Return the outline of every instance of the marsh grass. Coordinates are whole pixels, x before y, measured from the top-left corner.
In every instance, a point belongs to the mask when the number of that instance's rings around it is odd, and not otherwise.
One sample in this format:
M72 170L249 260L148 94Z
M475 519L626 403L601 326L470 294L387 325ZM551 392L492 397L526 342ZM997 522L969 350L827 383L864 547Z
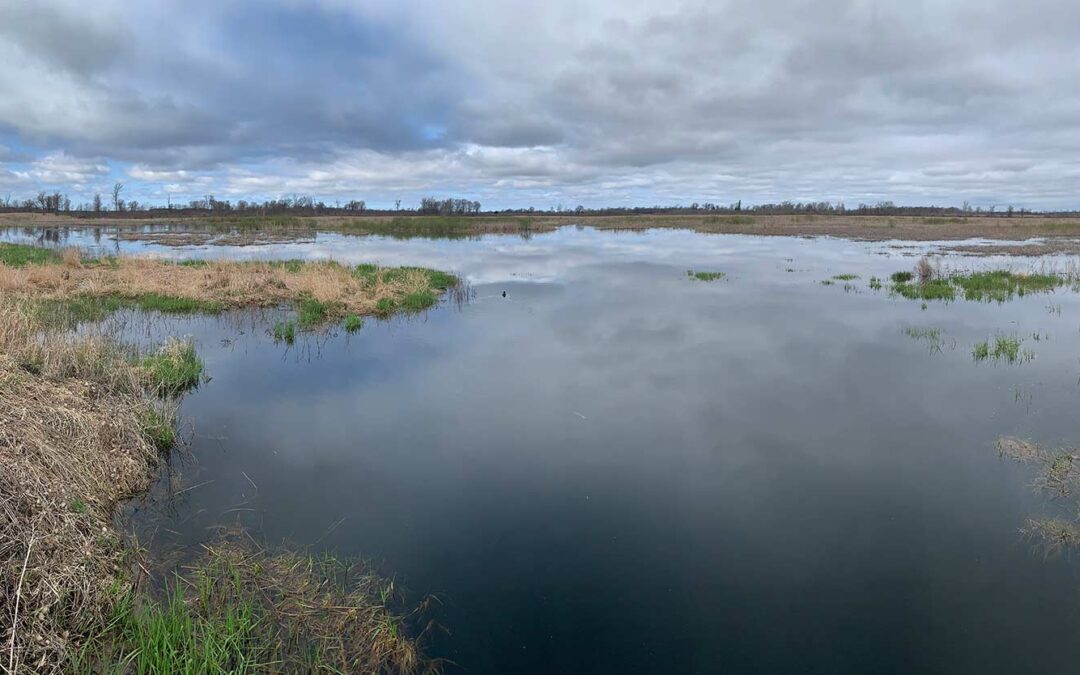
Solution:
M716 215L706 217L701 221L705 225L752 225L756 223L755 217L747 215Z
M931 264L928 259L923 258L917 263L915 272L900 271L890 275L893 282L892 291L908 299L952 301L960 293L968 301L1003 302L1030 294L1051 292L1059 287L1069 285L1073 279L1070 275L1051 272L1028 273L1000 270L945 274Z
M709 282L723 279L727 276L725 272L709 271L701 271L687 270L687 276L690 278L695 280Z
M316 329L351 314L387 316L387 306L416 312L436 305L439 294L461 285L456 276L440 271L416 267L384 268L373 265L361 265L351 268L332 261L289 260L272 262L184 261L178 263L150 258L124 257L110 259L107 265L76 258L71 265L47 256L46 249L19 248L18 261L45 255L44 262L17 266L0 263L0 294L42 303L43 314L69 326L102 319L118 309L130 308L169 314L216 313L232 308L294 305L300 330Z
M996 362L1002 361L1012 364L1030 362L1034 357L1034 353L1028 350L1022 349L1022 339L1016 336L996 335L992 341L986 340L978 342L973 346L972 353L973 359L977 362L988 360Z
M13 672L55 672L112 604L107 588L125 578L124 550L112 529L113 510L118 501L148 488L161 451L175 443L174 405L156 399L156 388L148 383L141 356L133 347L120 343L107 325L77 333L58 327L62 322L44 320L39 310L7 297L0 299L0 602L6 657L3 663Z
M364 326L363 318L355 314L350 314L345 317L344 328L347 332L352 333L359 331Z
M831 278L838 281L851 281L859 278L859 276L855 274L851 273L843 273L841 274L835 275Z
M1015 295L1022 296L1032 293L1042 293L1049 292L1066 283L1066 278L1056 274L1020 274L1005 270L997 270L951 276L951 281L963 290L966 299L987 302L993 301L1002 302L1012 299Z
M283 342L289 345L295 344L296 335L296 323L292 320L276 321L272 328L272 333L273 339L277 342Z
M883 285L880 279L875 276L871 276L869 280L868 284L871 289L876 291L882 289Z
M134 594L130 589L114 589L115 603L97 632L73 658L71 670L77 673L294 673L298 672L397 673L437 672L440 666L423 656L422 643L426 628L411 638L412 627L424 619L426 602L405 613L401 596L394 583L377 575L362 561L283 550L270 551L255 547L242 533L233 533L205 547L205 553L180 569L161 592L152 596Z
M28 265L40 265L61 262L62 258L55 250L26 245L9 243L0 243L0 264L8 265L14 267L22 267Z
M197 354L193 343L189 340L181 340L171 339L155 353L145 357L141 363L149 387L163 396L174 396L192 389L198 385L204 369L204 364Z
M923 341L927 343L928 349L932 352L941 353L944 342L942 329L934 327L919 327L909 326L902 329L903 333L910 338L917 341Z

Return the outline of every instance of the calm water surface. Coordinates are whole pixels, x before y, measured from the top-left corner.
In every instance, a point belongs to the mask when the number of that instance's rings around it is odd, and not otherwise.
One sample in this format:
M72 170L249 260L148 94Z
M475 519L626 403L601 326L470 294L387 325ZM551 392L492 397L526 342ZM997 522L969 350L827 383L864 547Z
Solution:
M368 322L358 334L307 335L290 348L273 342L266 329L276 314L136 322L132 337L150 342L165 334L192 334L213 379L186 398L181 411L191 433L191 458L177 466L190 490L164 504L152 498L135 505L136 518L162 546L210 539L214 525L241 522L266 539L367 556L417 596L433 593L444 602L437 618L450 630L432 648L462 673L1071 672L1080 657L1080 574L1068 556L1044 559L1017 532L1027 518L1056 509L1031 491L1029 470L999 459L993 443L1001 435L1019 435L1050 444L1080 443L1080 296L1068 290L999 304L920 304L869 290L867 278L911 268L921 247L833 240L713 236L677 231L614 234L569 228L535 237L441 241L319 236L312 242L241 248L166 248L125 242L123 249L183 257L334 257L342 261L423 265L457 272L472 282L474 298L461 308L447 302L425 315ZM1012 366L972 362L971 345L999 333L1023 336L1035 360ZM902 333L906 327L942 329L940 352ZM945 266L989 269L1002 260L946 257ZM726 271L723 281L707 283L687 279L686 269ZM859 274L850 289L818 282L840 273ZM86 233L71 233L68 243L94 244ZM1009 258L1015 268L1045 263Z

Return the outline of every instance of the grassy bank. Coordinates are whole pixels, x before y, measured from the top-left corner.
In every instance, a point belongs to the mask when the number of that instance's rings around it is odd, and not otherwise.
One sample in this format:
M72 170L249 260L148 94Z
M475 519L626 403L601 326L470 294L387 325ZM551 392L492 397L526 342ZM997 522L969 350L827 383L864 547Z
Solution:
M416 268L346 267L332 263L177 263L135 258L85 259L76 254L0 244L0 638L5 646L0 667L11 673L92 672L414 672L432 667L407 631L407 616L391 611L393 587L363 567L286 551L267 552L221 541L170 579L165 592L153 594L136 581L133 552L114 527L118 504L149 489L158 464L177 442L175 411L180 396L203 381L203 363L190 341L172 340L143 352L123 342L109 320L72 330L79 320L129 305L164 312L219 311L224 308L292 304L303 327L343 319L353 331L362 325L361 315L426 308L457 280L447 274Z
M60 309L74 321L99 318L124 306L167 313L218 312L232 308L291 305L297 309L297 324L302 328L310 328L351 316L375 315L386 316L399 311L419 311L434 306L440 294L458 284L456 277L439 271L413 267L384 268L371 265L347 266L331 261L304 261L296 260L265 262L194 261L174 262L152 258L126 257L88 259L71 250L60 252L12 244L0 244L0 292L7 296L56 306L49 311L55 317Z

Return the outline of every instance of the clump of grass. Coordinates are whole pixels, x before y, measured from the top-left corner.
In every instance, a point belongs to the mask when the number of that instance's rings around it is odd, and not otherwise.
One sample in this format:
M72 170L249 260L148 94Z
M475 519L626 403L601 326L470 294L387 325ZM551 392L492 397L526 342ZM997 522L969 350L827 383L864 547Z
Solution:
M322 302L310 296L305 296L300 298L297 304L297 310L298 322L301 329L310 329L325 324L331 315L333 308L331 303Z
M275 323L272 329L273 339L277 342L283 342L289 345L294 344L296 336L296 323L291 319L286 321L279 321Z
M399 306L402 310L410 312L418 312L429 308L436 304L436 297L431 291L423 290L407 294L401 300Z
M1014 336L999 335L994 337L993 341L985 340L975 344L972 351L973 359L978 362L989 359L996 362L1003 361L1012 364L1019 362L1024 363L1033 359L1035 355L1030 351L1021 349L1022 340Z
M396 303L392 298L384 297L379 300L376 304L375 310L375 314L383 318L387 317L396 309Z
M851 273L842 273L844 274L833 275L832 279L840 281L851 281L859 278L858 275Z
M830 285L834 285L835 283L836 282L831 279L825 279L820 281L820 284L823 285L829 286Z
M160 451L165 451L175 447L177 439L177 433L172 419L163 412L153 408L148 408L141 417L143 435Z
M908 271L896 271L889 277L893 282L899 284L911 282L914 277L913 273Z
M346 316L344 323L344 327L347 332L352 333L360 330L363 326L363 318L355 314L350 314Z
M965 275L955 275L950 279L963 290L967 300L1003 302L1010 299L1015 295L1023 296L1030 293L1048 292L1066 283L1064 278L1056 274L1019 274L1004 270L977 272Z
M893 285L894 292L908 299L933 300L941 300L950 301L956 298L956 288L946 279L934 279L921 283L900 282Z
M726 272L716 272L687 270L687 274L689 278L701 281L706 281L706 282L724 279L726 276Z
M880 290L883 286L881 280L875 276L871 276L869 280L869 287L873 290Z
M142 366L146 373L146 378L152 389L165 396L174 396L198 385L205 366L197 354L193 343L189 340L174 340L170 341L155 353L143 359Z

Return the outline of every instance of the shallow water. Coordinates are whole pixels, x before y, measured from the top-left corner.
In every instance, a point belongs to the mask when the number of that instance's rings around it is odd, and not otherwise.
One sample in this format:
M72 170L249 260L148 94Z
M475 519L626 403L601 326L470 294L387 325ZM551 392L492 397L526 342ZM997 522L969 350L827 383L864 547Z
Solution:
M187 491L173 499L145 498L133 506L137 525L161 547L205 541L214 526L238 521L267 539L369 557L418 597L431 592L444 602L437 618L450 630L432 648L468 673L645 672L1068 672L1080 654L1080 574L1069 556L1045 558L1017 533L1026 518L1056 509L1031 491L1031 471L998 458L993 442L1001 435L1025 436L1049 444L1076 444L1080 380L1080 296L1069 289L998 304L965 302L921 304L868 289L867 278L913 267L915 253L935 245L704 235L681 231L610 233L566 228L532 237L400 241L321 234L313 241L253 247L166 247L122 242L121 249L182 257L334 257L342 261L422 265L458 272L473 284L472 302L383 322L369 319L361 332L305 335L292 347L274 343L266 329L275 313L131 321L131 338L151 342L166 334L192 334L213 379L185 399L181 413L191 432L190 459L177 464ZM1021 336L1036 358L1022 366L973 362L971 345L999 333ZM907 327L942 329L940 352L903 334ZM946 257L945 266L989 269L1002 260ZM725 271L726 279L707 283L688 279L686 269ZM849 288L819 282L840 273L859 274ZM1005 259L1020 268L1067 263ZM92 245L91 235L71 233L65 243Z

